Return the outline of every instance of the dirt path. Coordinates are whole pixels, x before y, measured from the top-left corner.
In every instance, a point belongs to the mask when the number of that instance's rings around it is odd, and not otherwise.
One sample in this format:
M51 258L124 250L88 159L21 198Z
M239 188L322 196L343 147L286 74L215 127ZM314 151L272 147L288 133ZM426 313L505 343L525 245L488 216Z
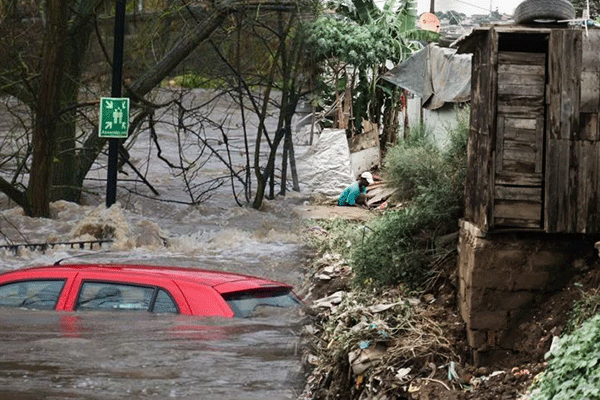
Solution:
M339 218L357 221L368 221L379 214L375 211L360 207L343 207L331 205L300 205L296 207L296 211L303 219L324 220Z

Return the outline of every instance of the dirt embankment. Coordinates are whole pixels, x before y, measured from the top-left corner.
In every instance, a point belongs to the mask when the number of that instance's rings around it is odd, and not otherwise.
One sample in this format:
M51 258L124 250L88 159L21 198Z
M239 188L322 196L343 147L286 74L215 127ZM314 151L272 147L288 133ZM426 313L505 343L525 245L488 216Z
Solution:
M531 317L520 325L522 348L527 350L513 354L495 365L480 367L473 366L466 339L464 325L457 308L456 272L457 254L452 251L438 267L437 277L430 290L416 297L406 297L400 288L389 288L366 293L354 291L351 282L351 269L338 254L325 254L314 261L308 289L310 306L307 313L310 321L305 330L306 345L303 358L307 376L307 383L300 399L388 400L403 399L428 400L527 400L527 391L536 375L545 369L544 357L554 337L560 335L568 320L573 304L585 293L600 286L600 267L597 261L569 282L562 291L550 295L547 300L532 310ZM327 235L322 229L310 229L309 235Z

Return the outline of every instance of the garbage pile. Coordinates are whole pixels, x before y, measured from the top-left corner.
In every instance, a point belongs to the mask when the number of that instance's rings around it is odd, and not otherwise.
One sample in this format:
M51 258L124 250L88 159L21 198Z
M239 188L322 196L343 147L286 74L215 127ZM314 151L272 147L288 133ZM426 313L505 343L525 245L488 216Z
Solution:
M308 373L305 389L299 399L374 399L419 398L419 393L426 385L443 385L449 390L460 383L457 372L448 378L450 365L458 365L459 357L454 353L452 344L448 338L446 322L438 320L435 312L427 300L403 296L399 289L352 291L349 284L341 285L340 280L350 281L351 270L337 255L325 254L314 263L312 274L312 293L325 294L314 300L307 312L312 322L303 331L308 343L304 350L303 363ZM332 293L323 289L332 282L337 282Z

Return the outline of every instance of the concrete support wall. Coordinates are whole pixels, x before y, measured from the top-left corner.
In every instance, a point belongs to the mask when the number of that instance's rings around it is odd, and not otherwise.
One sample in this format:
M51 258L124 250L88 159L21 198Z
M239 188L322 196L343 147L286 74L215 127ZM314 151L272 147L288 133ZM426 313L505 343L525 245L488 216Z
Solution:
M520 350L518 324L531 316L531 310L538 304L545 300L549 294L563 287L576 270L572 266L574 260L595 256L593 242L588 241L579 236L560 236L544 234L506 233L486 234L469 222L462 222L459 243L459 306L462 317L466 324L468 341L476 365L484 365L498 361L506 355Z

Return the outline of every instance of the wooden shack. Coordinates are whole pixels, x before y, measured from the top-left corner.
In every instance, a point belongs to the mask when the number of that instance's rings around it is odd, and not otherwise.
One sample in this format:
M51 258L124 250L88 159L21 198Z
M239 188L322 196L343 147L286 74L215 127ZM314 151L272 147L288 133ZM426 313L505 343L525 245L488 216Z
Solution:
M465 219L485 232L504 228L534 230L549 233L598 233L600 229L598 206L600 199L600 140L599 127L600 97L600 30L564 26L560 27L534 28L514 25L479 27L458 43L458 53L473 53L471 115L467 174Z

